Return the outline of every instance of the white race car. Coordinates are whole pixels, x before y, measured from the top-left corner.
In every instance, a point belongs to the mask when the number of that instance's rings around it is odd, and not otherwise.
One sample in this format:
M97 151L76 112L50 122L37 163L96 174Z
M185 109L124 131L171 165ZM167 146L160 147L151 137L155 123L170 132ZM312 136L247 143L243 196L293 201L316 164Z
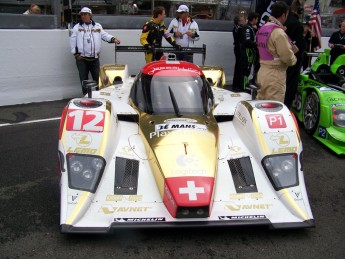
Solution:
M193 64L169 58L144 65L137 77L129 77L127 65L111 65L103 67L101 75L105 82L100 90L90 92L89 97L72 99L65 108L62 115L59 132L59 156L61 176L61 200L60 223L62 233L108 233L122 227L152 227L266 225L273 228L302 228L315 226L307 195L302 168L302 145L297 124L288 108L276 101L253 101L248 93L236 93L210 85L201 68Z

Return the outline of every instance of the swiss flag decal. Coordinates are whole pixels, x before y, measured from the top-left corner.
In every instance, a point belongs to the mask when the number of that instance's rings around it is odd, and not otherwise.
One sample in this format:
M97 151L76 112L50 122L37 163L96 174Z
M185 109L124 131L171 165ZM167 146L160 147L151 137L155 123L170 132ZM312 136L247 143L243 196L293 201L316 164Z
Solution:
M170 197L169 198L174 200L175 206L186 206L184 207L193 206L191 207L198 206L206 206L210 205L211 200L213 191L214 179L213 177L173 177L165 179L167 189L168 189Z

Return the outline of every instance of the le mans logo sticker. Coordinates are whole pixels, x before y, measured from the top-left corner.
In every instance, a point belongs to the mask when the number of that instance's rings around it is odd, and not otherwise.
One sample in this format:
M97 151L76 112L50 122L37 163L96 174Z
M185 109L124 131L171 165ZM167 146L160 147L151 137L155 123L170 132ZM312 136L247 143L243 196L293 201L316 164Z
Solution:
M269 114L265 115L267 123L268 123L269 128L287 128L286 123L282 114Z

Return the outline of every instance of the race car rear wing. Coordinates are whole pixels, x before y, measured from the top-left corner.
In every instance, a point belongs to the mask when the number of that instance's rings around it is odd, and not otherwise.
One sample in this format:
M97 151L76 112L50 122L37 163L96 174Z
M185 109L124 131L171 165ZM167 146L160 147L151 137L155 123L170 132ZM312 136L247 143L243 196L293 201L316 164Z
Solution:
M202 54L202 65L204 65L206 57L206 46L204 43L202 47L192 47L194 48L188 47L182 47L182 50L176 50L175 48L171 47L164 47L154 48L152 49L154 55L157 52L174 53L189 53ZM149 51L142 46L119 46L115 43L115 64L117 64L117 52L146 52Z

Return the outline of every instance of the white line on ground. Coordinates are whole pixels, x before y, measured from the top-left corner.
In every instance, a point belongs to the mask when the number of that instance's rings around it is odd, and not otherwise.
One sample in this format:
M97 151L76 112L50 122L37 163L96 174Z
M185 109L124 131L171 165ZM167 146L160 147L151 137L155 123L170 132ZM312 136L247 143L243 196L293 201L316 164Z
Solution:
M42 122L57 120L59 120L62 118L60 117L54 117L56 118L51 118L38 120L26 121L15 123L10 123L0 124L0 127L12 126L24 124L30 124Z

